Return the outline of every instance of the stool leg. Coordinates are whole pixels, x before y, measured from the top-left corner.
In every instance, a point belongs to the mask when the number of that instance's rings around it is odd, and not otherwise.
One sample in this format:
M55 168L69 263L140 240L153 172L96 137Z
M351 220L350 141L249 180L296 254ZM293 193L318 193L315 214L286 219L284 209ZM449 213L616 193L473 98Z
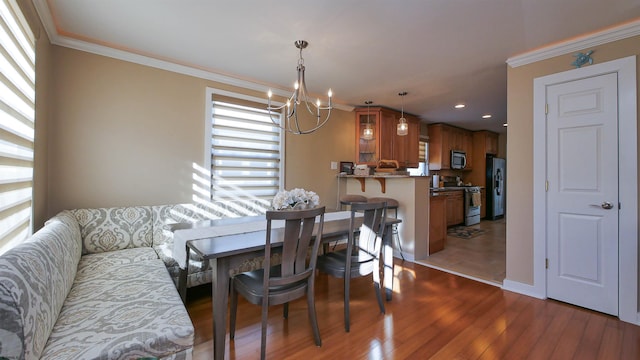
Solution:
M395 237L402 260L404 261L405 259L403 255L403 253L400 241L399 234L397 230L397 225L393 225L392 232L392 237Z
M395 238L401 257L404 262L405 260L400 241L399 234L397 229L397 225L393 225L392 230L392 238ZM395 218L399 217L398 216L398 210L399 209L395 208Z

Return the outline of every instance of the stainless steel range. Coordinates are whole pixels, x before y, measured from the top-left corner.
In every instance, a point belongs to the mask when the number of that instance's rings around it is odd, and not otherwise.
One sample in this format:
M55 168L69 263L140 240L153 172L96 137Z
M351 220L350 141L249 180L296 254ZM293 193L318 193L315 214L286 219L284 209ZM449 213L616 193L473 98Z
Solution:
M465 225L472 225L480 223L480 207L482 206L481 201L481 195L479 187L465 187L464 199L465 205L464 204Z

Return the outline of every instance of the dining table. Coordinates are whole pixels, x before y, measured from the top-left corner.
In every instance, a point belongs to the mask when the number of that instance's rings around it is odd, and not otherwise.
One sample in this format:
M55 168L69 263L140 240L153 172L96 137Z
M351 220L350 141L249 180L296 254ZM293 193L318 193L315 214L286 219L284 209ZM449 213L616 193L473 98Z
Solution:
M192 250L205 261L209 261L212 272L213 349L215 359L224 360L230 276L229 271L240 265L245 261L263 255L266 244L266 217L262 215L236 218L222 219L191 223L180 223L172 225L171 229L174 234L174 250L183 246L184 252L180 251L184 258L179 259L180 271L178 287L181 296L186 302L186 287L189 256L185 256ZM383 271L381 277L382 287L385 291L387 301L392 300L393 280L393 262L392 227L402 222L400 219L388 217L386 221L386 226L383 237L382 254ZM347 238L350 228L350 211L325 212L322 236L323 244L339 241ZM284 225L273 221L271 239L281 239ZM363 219L362 214L357 213L355 219L357 229L361 226ZM272 248L276 253L281 247L281 241L275 240L272 244ZM313 233L317 234L317 223Z

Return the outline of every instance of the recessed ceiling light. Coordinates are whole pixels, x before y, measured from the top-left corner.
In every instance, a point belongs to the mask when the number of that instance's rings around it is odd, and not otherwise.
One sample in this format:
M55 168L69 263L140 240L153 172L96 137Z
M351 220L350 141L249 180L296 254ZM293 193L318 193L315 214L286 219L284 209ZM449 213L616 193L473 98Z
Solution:
M506 127L509 125L506 123L504 123L503 126Z
M454 107L457 109L461 109L465 107L466 105L461 103L460 104L456 104Z
M487 119L492 117L492 115L488 114L486 114L482 116L483 119Z

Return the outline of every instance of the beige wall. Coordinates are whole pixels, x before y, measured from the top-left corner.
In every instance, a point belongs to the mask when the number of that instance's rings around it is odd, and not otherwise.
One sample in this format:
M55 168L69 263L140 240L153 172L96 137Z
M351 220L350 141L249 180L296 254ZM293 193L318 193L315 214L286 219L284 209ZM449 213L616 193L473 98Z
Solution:
M53 45L52 65L55 70L49 95L53 110L47 134L48 142L49 184L47 217L63 209L158 204L188 202L192 200L192 184L193 164L204 166L204 127L206 86L261 97L265 94L235 88L210 81ZM318 192L323 204L333 207L337 187L336 170L330 170L330 161L351 160L355 154L353 113L334 110L331 120L324 128L314 134L303 136L286 136L286 171L285 179L287 188L302 187Z
M533 130L533 79L539 77L572 69L571 62L576 59L570 54L557 57L516 68L508 68L507 93L508 101L508 133L507 152L509 156L507 162L507 182L509 189L507 193L507 280L529 284L533 284ZM596 64L633 55L640 55L640 36L598 46L593 49L584 49L584 51L595 50L592 56Z

